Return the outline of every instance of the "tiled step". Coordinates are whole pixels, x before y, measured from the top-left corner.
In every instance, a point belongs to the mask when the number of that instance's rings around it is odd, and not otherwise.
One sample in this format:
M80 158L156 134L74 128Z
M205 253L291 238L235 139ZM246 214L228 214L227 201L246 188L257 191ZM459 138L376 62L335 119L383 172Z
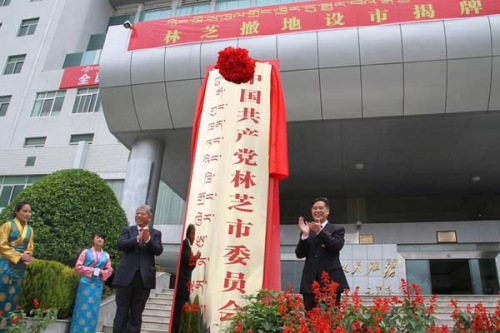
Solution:
M167 310L163 309L158 309L146 307L143 313L143 315L159 316L163 316L170 317L171 312L170 307L169 305Z
M161 315L157 315L148 313L143 313L142 317L143 321L143 323L145 322L164 323L169 323L170 317L170 316Z
M158 292L152 293L146 304L142 317L143 322L142 324L141 333L157 333L161 332L163 333L168 332L170 322L171 310L173 299L173 290L162 290ZM103 333L112 333L112 326L103 326Z
M141 332L144 330L152 329L159 330L163 330L163 332L167 332L169 327L169 322L167 321L168 322L155 321L151 320L149 321L143 321L142 326Z
M149 303L147 304L146 305L145 310L151 310L166 311L170 312L171 308L171 304L161 304Z
M151 297L148 299L148 303L150 302L156 304L171 304L173 299L161 298L155 297Z
M173 298L173 294L167 294L161 293L157 293L156 296L151 297L151 298L158 299L170 300L170 302Z

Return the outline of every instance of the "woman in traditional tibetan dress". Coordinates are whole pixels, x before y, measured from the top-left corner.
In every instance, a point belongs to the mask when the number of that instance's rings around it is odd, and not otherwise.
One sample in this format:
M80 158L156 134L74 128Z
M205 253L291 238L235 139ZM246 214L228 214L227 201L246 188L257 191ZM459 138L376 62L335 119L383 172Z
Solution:
M81 276L80 282L75 302L70 331L72 333L92 333L96 331L104 282L110 277L113 272L109 255L102 248L104 241L104 235L100 233L93 233L93 247L82 251L74 267Z
M11 311L15 310L19 303L24 280L25 267L34 260L33 255L33 230L27 223L31 216L31 207L28 202L22 201L16 204L14 208L14 218L4 223L0 226L0 309L1 313L0 332L4 332L9 323L8 318Z

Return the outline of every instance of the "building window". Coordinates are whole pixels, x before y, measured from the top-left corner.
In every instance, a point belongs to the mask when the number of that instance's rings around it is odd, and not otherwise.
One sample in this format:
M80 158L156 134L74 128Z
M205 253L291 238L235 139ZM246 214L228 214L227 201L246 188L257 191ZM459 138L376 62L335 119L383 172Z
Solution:
M182 225L185 211L185 201L179 196L167 185L162 181L160 181L156 203L154 221L155 225L165 224L172 225Z
M83 88L78 90L73 109L72 113L84 113L97 112L102 110L102 105L100 101L99 92L99 88Z
M71 135L70 141L70 145L75 145L79 143L81 141L87 142L87 143L91 144L93 141L94 134L92 133L88 134L77 134Z
M201 3L195 3L191 4L179 5L176 9L175 16L182 16L195 15L199 14L208 13L210 9L210 2L205 2Z
M26 167L30 167L35 166L36 160L36 156L29 156L26 158L25 165Z
M43 176L12 176L8 177L0 176L0 211L8 205L23 189L32 184Z
M0 117L1 117L5 116L9 106L11 99L12 96L0 96Z
M216 3L215 10L218 11L223 11L237 9L245 8L250 7L250 0L217 0Z
M4 74L16 74L20 72L24 63L26 57L25 53L24 55L9 56L7 62L7 64L4 71Z
M169 8L159 8L161 9L146 10L142 11L140 15L140 21L145 21L156 20L170 17L171 15L171 9Z
M28 19L22 20L20 28L18 34L18 36L23 36L32 35L34 34L38 24L39 18L34 18L32 19Z
M129 14L127 15L118 16L110 17L110 18L108 22L108 27L110 26L121 25L127 20L133 23L134 23L135 15L136 14Z
M61 111L66 91L62 90L63 91L55 91L38 93L35 102L31 115L31 117L35 117L54 116L59 115Z
M90 36L86 51L102 50L104 45L105 40L107 33L103 33L99 34L94 34Z
M261 6L276 5L282 4L291 3L294 1L292 0L257 0L256 2L257 6Z
M90 51L68 54L66 56L63 64L63 68L80 66L98 64L101 53L102 50L94 50Z
M0 0L0 6L8 6L10 4L11 0Z
M43 147L45 146L46 138L47 137L27 137L26 139L25 137L24 148Z

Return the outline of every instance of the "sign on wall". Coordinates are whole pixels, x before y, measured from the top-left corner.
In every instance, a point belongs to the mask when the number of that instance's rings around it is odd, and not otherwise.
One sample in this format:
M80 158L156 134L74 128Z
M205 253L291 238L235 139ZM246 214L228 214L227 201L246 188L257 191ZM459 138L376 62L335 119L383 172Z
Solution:
M357 286L359 289L359 295L384 296L388 296L400 294L401 278L407 278L401 275L399 265L404 263L399 262L397 248L397 244L374 244L372 245L345 245L340 254L340 260L352 292Z
M134 23L128 50L132 50L236 38L270 35L318 30L412 22L491 15L500 13L500 0L335 0L318 0L318 1L294 3L273 6L257 7L189 16Z
M65 89L82 87L95 86L99 85L99 65L84 65L86 66L72 67L65 68L62 79L60 85L59 89Z

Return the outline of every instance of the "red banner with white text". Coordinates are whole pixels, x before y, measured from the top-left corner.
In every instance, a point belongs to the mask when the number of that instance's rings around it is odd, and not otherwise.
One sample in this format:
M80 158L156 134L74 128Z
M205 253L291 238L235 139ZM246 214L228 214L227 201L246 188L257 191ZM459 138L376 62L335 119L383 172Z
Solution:
M72 67L65 68L61 81L60 85L60 89L65 89L82 87L95 86L99 85L99 65L84 65L86 66Z
M316 1L250 8L228 11L134 23L128 50L132 50L236 38L270 35L328 29L378 25L433 20L471 17L498 14L500 13L500 0L341 0L337 1L327 0Z

